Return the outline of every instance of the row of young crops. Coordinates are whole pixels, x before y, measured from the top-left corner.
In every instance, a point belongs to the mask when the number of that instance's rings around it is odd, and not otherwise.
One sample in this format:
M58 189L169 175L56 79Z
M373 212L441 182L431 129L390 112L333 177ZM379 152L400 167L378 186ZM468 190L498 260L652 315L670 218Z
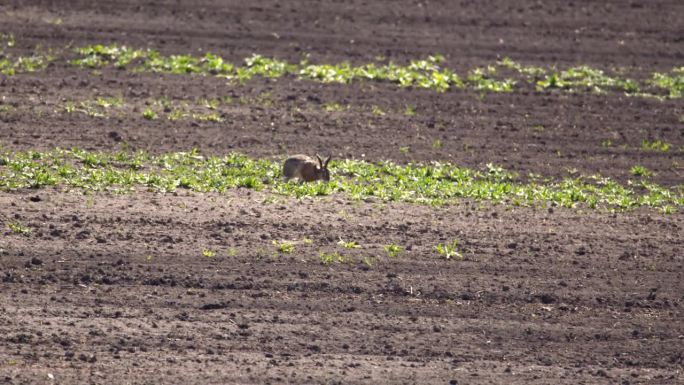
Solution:
M490 163L481 171L441 162L401 165L390 162L372 163L356 160L334 160L330 166L333 176L331 182L303 183L282 180L281 161L277 159L254 159L238 153L221 156L204 156L195 151L168 153L154 156L144 152L130 152L122 151L114 153L94 152L79 149L65 150L58 149L48 152L31 151L8 153L0 156L0 189L11 190L52 186L89 191L111 191L125 194L142 188L160 192L171 192L180 189L202 192L222 192L233 188L266 189L272 193L298 197L308 197L343 194L354 200L377 199L381 201L397 201L440 205L464 198L525 206L544 207L548 206L581 207L614 211L631 209L644 206L655 208L665 213L672 213L684 205L684 186L668 188L650 182L645 175L625 186L613 180L596 175L558 180L529 178L523 181L518 175Z
M603 93L609 91L619 91L628 95L661 99L670 98L681 98L684 92L684 67L676 67L667 73L653 72L649 78L640 80L625 76L627 69L617 69L608 74L604 70L583 65L562 69L521 64L507 57L493 64L472 69L462 76L444 66L445 58L438 54L423 59L411 60L406 64L398 64L387 60L357 65L346 62L327 64L311 64L307 55L298 64L256 54L244 59L241 65L234 64L217 55L208 52L201 56L187 54L165 55L154 49L137 49L115 44L108 45L94 44L74 49L77 57L67 61L72 65L92 69L99 69L109 66L131 71L163 73L213 75L240 82L244 82L255 76L270 78L289 76L329 83L350 83L356 81L370 81L391 83L399 86L431 89L442 92L452 89L469 89L479 92L510 92L523 87L532 87L539 91L557 89L579 92ZM5 53L0 61L0 72L7 75L42 70L58 58L52 53L37 53L31 56L17 57Z

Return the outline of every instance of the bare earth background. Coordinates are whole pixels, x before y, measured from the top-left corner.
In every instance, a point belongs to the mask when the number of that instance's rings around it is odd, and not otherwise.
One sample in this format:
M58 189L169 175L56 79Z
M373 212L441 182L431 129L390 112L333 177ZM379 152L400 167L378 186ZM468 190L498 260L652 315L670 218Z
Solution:
M620 214L562 209L513 208L466 201L440 209L417 205L352 202L341 196L299 201L240 189L221 194L175 194L93 195L51 189L0 193L0 382L9 384L90 383L182 384L191 383L338 383L676 384L682 381L684 339L683 215L644 210ZM237 63L252 52L297 62L307 52L312 62L369 62L379 55L400 63L439 52L459 75L507 56L524 63L565 68L583 63L601 68L626 67L643 76L683 65L682 1L290 1L12 2L0 4L0 32L16 35L18 52L29 52L37 45L54 48L59 59L42 72L0 78L0 98L16 110L0 121L0 145L5 151L78 147L95 150L141 149L156 153L197 148L203 153L224 154L230 151L278 158L297 152L400 162L446 160L478 169L490 161L520 173L559 177L574 169L583 174L600 173L625 183L631 166L640 164L655 172L653 180L667 186L682 183L681 152L642 152L640 142L657 138L679 147L684 144L681 100L660 101L614 94L600 95L524 91L484 96L463 89L439 93L375 83L323 84L287 77L276 80L254 79L239 87L213 77L144 74L105 69L99 75L65 64L74 55L67 47L112 42L177 54L211 52ZM147 121L140 115L150 97L178 99L225 97L262 103L235 103L223 111L224 122ZM120 95L134 106L119 117L97 119L61 111L65 101ZM460 239L464 261L439 259L432 247L455 238ZM357 262L322 265L319 251L348 253ZM278 255L271 240L295 241L295 253ZM32 228L30 236L13 235L5 224L16 220ZM407 248L398 258L386 257L381 247L392 242ZM363 248L348 252L336 244L340 239L357 241ZM325 112L324 103L350 105L349 110ZM387 113L383 117L370 112L373 104ZM215 258L201 256L204 249L217 250ZM407 104L416 108L413 117L403 113ZM370 267L360 260L378 255ZM601 146L606 139L620 145Z

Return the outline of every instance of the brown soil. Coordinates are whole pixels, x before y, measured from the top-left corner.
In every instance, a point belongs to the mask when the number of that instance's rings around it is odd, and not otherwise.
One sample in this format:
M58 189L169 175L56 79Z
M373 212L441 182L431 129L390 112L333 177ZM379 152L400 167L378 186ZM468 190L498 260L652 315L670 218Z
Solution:
M0 381L8 384L61 383L516 383L617 383L672 384L680 382L684 362L682 214L664 215L647 210L615 215L591 211L522 209L466 201L444 208L373 202L351 203L341 196L301 201L238 189L224 194L173 194L89 195L50 189L0 193ZM44 71L0 78L0 103L14 107L0 115L0 144L5 151L75 146L108 152L125 146L155 152L197 149L206 153L242 152L250 155L281 157L291 152L330 153L339 158L389 159L397 162L447 160L478 169L490 161L516 171L560 178L572 168L583 174L599 173L626 182L631 167L638 163L655 172L654 181L670 186L682 183L684 132L681 103L622 96L523 91L498 96L455 90L443 94L373 83L326 85L286 77L275 81L255 79L239 87L211 77L140 74L108 69L96 74L64 64L72 54L64 47L107 42L160 49L164 53L193 53L206 49L235 61L255 53L296 61L306 51L314 62L369 62L380 54L399 63L434 53L445 54L448 66L461 74L505 56L527 63L565 67L583 63L601 68L626 67L645 73L680 66L684 57L678 16L684 13L681 1L606 2L524 1L338 2L223 2L209 0L197 2L11 2L0 6L0 32L17 36L16 53L28 52L37 45L54 48L59 59ZM166 96L171 100L228 97L234 102L219 107L224 122L145 121L140 114L150 100ZM99 96L122 96L128 104L105 119L64 112L65 102L91 100ZM433 246L458 238L463 259L446 260L437 256ZM670 152L644 152L640 146L643 139L672 143ZM33 231L28 235L13 234L6 225L18 221ZM346 261L321 264L320 252L341 254ZM382 247L394 242L407 250L390 259ZM294 253L279 253L273 241L293 241ZM348 105L343 111L325 112L324 103ZM346 250L337 242L355 240L362 247ZM406 105L415 106L416 115L404 115ZM372 106L379 106L386 115L373 115ZM217 252L213 257L202 256L203 249Z

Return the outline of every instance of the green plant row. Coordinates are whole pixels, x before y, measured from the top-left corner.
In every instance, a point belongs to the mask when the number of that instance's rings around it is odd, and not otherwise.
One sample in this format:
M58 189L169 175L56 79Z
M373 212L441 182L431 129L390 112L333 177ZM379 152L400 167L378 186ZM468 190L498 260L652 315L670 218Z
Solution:
M255 54L244 60L243 66L236 66L211 53L198 57L190 55L176 55L164 56L152 49L134 49L114 44L110 45L91 45L75 49L79 56L72 64L89 68L100 68L108 65L140 71L160 72L164 73L218 75L243 82L257 75L269 78L276 78L289 74L300 78L330 83L350 83L356 80L379 81L394 83L400 86L432 89L442 92L454 88L469 88L483 92L511 92L518 81L511 78L497 79L497 69L505 69L523 77L524 82L532 84L538 89L562 89L574 91L590 91L600 93L610 90L622 91L630 95L663 98L681 98L684 91L684 67L675 68L669 73L653 73L651 78L641 83L637 80L607 75L604 71L584 65L562 70L550 69L534 66L525 66L506 57L494 65L470 70L465 79L441 65L445 58L440 55L434 55L422 60L411 60L407 65L374 63L355 66L347 62L332 64L310 64L307 59L295 64Z
M652 97L660 99L667 97L674 99L683 97L684 89L684 67L675 67L668 73L662 73L656 72L652 73L651 78L642 83L632 79L606 75L604 71L584 65L576 66L565 70L549 69L549 70L536 66L525 66L507 57L498 62L499 66L512 70L522 75L539 89L589 90L596 93L602 93L609 89L623 91L627 94L637 96ZM644 92L644 88L654 92ZM661 91L667 92L664 96Z
M113 153L91 152L78 149L66 150L57 149L49 152L13 152L0 156L0 189L8 191L19 189L59 186L84 190L126 192L141 188L159 192L167 192L183 189L200 192L221 192L234 188L266 189L273 193L299 197L308 197L344 194L353 199L374 199L440 205L463 198L526 206L543 206L550 205L625 210L645 206L656 208L665 212L674 212L684 204L684 186L668 188L649 182L646 177L624 186L610 179L597 176L522 182L517 175L490 164L483 170L475 170L444 163L398 165L390 162L372 163L355 160L331 161L332 181L311 183L286 182L281 177L281 161L266 159L253 159L238 153L232 153L225 156L204 156L195 151L168 153L154 156L141 152L134 153L123 151Z
M257 75L269 78L276 78L289 74L295 75L301 78L316 80L323 82L348 83L359 79L393 82L405 87L411 86L423 88L432 88L443 92L452 86L463 87L463 83L459 77L447 69L440 68L438 64L444 59L440 56L431 56L424 60L415 60L405 67L391 63L385 65L369 64L361 66L353 66L347 62L332 65L326 64L318 65L309 63L305 60L298 64L294 64L256 54L244 60L244 66L236 66L211 53L198 57L190 55L177 55L163 56L157 51L150 49L141 50L115 45L92 45L75 49L80 57L72 61L74 65L90 68L99 68L110 65L123 69L131 67L135 71L143 71L180 74L193 74L220 75L243 82Z

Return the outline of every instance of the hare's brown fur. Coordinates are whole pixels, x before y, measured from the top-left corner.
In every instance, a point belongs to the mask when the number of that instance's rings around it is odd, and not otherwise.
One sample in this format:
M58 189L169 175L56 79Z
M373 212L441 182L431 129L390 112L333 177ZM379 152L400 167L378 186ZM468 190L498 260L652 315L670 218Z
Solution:
M283 176L287 179L297 178L301 181L309 182L317 180L322 180L329 181L330 177L327 167L330 157L328 157L325 161L318 155L316 155L317 160L302 154L292 155L285 160L283 167Z

